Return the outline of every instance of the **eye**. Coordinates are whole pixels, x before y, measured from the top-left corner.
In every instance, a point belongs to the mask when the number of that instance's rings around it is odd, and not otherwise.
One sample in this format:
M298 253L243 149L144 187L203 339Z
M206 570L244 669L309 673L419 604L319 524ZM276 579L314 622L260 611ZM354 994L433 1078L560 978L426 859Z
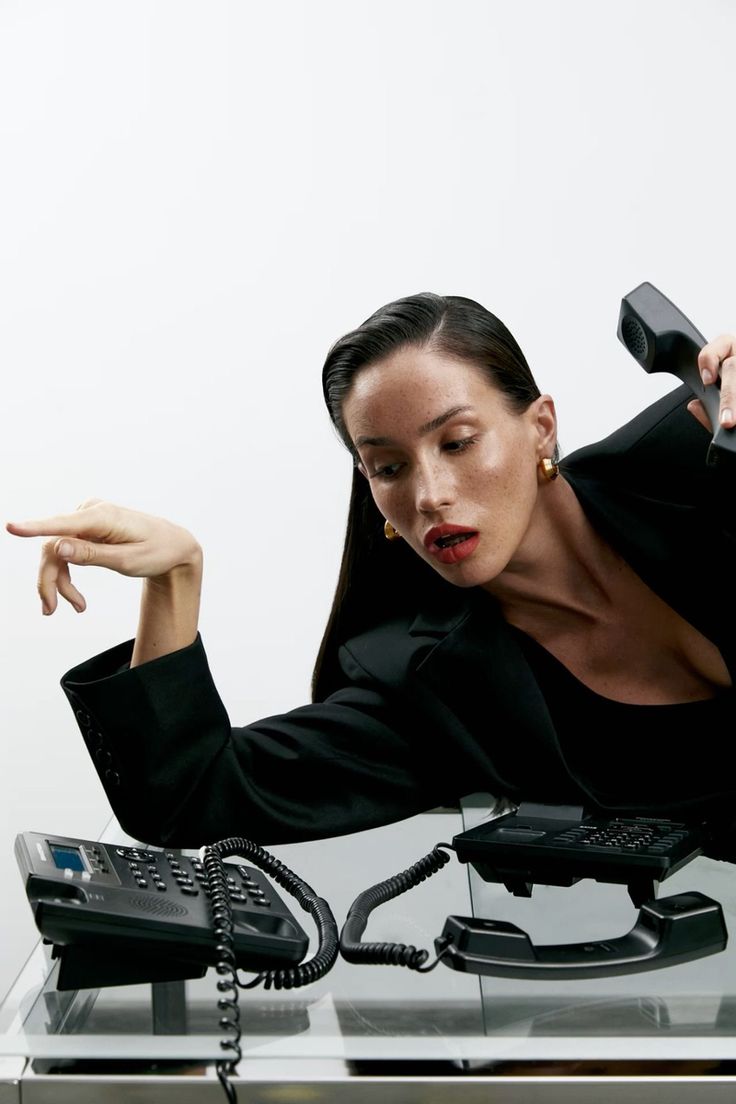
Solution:
M394 463L392 464L384 465L374 471L372 478L378 478L384 480L390 480L395 478L402 465L398 463Z
M463 452L477 443L478 437L476 436L471 436L466 438L453 441L447 442L442 446L444 450L453 453Z

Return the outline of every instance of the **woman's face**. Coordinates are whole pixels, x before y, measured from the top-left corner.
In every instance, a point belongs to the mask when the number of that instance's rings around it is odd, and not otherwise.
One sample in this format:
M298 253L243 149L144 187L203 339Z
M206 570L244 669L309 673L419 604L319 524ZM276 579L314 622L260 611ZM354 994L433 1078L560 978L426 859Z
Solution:
M377 507L417 554L449 581L461 586L483 585L495 578L524 547L535 513L540 483L538 460L553 455L556 430L554 404L549 396L540 396L521 414L511 411L503 394L475 366L442 353L409 347L359 372L343 405L343 418L360 458L360 469L367 478Z

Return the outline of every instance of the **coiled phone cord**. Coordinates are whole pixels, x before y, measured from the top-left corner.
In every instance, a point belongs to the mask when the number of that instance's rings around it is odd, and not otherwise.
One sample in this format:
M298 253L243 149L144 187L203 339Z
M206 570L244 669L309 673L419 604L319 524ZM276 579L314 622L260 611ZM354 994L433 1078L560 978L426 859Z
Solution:
M421 972L427 972L435 967L440 960L444 949L440 950L437 959L429 966L424 966L430 953L410 945L391 943L376 943L360 942L371 912L381 904L402 894L438 872L450 859L450 855L440 848L455 850L450 844L438 843L430 853L406 870L369 888L358 896L351 906L340 935L340 954L351 963L397 965Z
M253 842L240 837L233 837L202 848L202 859L209 886L209 900L217 953L216 972L220 975L216 986L221 995L217 1007L223 1014L219 1022L220 1027L231 1034L220 1042L221 1048L231 1052L231 1057L216 1064L217 1075L230 1103L235 1104L237 1098L230 1079L242 1057L240 1015L238 1001L238 988L252 988L261 983L268 989L296 988L318 980L332 968L338 953L338 931L336 921L328 903L316 894L311 887L273 855ZM316 954L305 963L293 967L264 971L250 982L244 983L238 979L235 953L232 907L227 885L227 874L222 860L236 855L246 859L269 875L299 902L301 907L312 915L317 928L319 944Z

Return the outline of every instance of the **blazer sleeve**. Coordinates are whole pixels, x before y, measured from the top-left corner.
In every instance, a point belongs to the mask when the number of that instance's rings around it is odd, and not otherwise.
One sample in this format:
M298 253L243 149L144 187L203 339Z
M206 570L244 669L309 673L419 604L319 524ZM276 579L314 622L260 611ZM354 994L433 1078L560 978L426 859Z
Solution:
M401 819L457 797L446 792L449 787L425 737L420 744L421 725L401 697L377 686L345 646L339 656L346 683L323 702L309 705L238 728L232 727L213 681L200 635L190 646L131 669L132 640L76 666L63 676L62 684L113 809L123 829L136 839L164 846L196 847L236 834L264 843L292 842L352 832Z
M595 477L607 486L636 493L642 501L666 499L668 503L684 508L695 507L700 521L706 521L713 532L724 535L731 549L736 538L736 513L733 508L736 485L736 462L729 456L713 467L706 462L711 436L687 410L687 403L694 397L689 388L683 385L662 397L603 440L581 448L563 460L563 468Z

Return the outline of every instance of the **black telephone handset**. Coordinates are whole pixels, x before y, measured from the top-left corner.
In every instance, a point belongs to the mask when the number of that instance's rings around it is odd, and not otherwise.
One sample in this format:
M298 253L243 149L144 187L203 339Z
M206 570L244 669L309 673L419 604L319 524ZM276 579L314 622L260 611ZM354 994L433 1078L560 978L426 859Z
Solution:
M617 335L636 361L648 372L666 372L676 375L703 404L714 428L712 441L707 454L707 462L711 465L736 462L736 429L719 425L720 379L708 386L703 384L697 365L698 354L707 341L683 313L660 291L650 283L644 282L622 299Z

